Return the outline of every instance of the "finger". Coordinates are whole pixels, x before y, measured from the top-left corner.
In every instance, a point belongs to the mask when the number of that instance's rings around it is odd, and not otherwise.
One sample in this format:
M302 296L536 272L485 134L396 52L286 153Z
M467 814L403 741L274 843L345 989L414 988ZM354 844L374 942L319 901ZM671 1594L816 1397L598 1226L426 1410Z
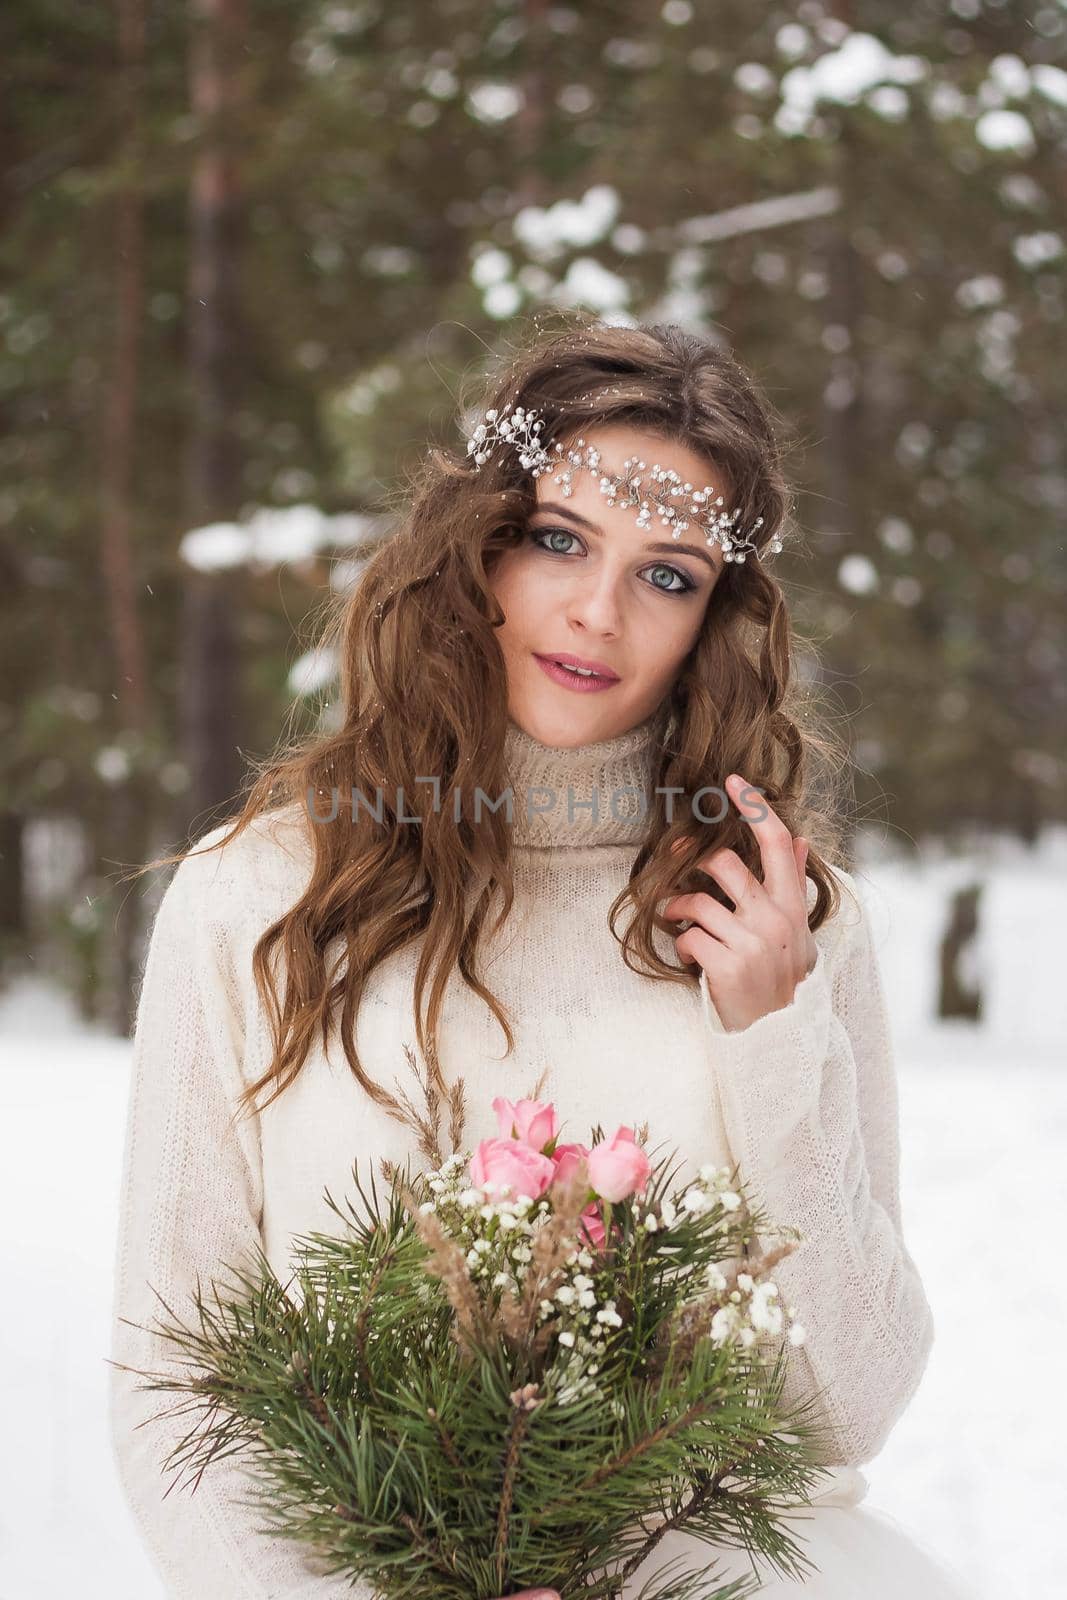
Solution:
M730 848L721 848L695 862L696 869L713 878L731 897L738 913L749 914L760 905L761 900L769 898L764 887L737 853Z
M727 947L735 947L743 931L736 915L707 894L699 892L676 895L664 906L663 914L668 921L690 921Z
M678 936L675 942L676 954L687 964L697 965L712 977L728 980L740 970L737 953L697 924Z
M797 876L793 840L789 830L762 794L739 774L730 774L726 781L727 792L734 801L739 813L752 830L759 848L763 872L763 884L770 897L785 912L794 916L804 902Z
M707 856L698 857L690 866L690 870L700 871L720 882L737 905L743 896L757 894L763 887L736 853L728 849L720 849ZM680 838L673 841L669 847L672 855L676 856L692 846L693 841L687 838ZM718 857L723 868L723 872L709 870L708 862Z

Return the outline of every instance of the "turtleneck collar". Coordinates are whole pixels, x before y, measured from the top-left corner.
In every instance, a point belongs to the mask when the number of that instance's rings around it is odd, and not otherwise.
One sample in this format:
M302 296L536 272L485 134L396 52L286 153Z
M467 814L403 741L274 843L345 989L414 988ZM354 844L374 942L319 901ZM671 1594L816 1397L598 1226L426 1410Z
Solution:
M612 738L576 747L559 747L542 744L509 718L505 741L505 760L513 797L513 845L546 848L598 845L632 845L635 851L643 835L645 811L640 796L651 803L652 785L669 723L669 707L665 701L649 718L629 730Z

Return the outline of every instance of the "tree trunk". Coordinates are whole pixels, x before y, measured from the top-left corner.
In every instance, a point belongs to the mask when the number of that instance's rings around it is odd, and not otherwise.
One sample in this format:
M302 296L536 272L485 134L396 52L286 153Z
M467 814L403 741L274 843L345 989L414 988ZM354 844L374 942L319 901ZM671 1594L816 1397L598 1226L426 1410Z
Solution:
M148 689L144 641L139 610L131 536L134 496L133 473L140 366L140 338L144 301L143 222L141 120L145 42L144 0L120 0L118 97L124 163L129 175L118 196L115 220L115 320L112 376L107 388L101 440L101 566L115 677L115 691L120 729L144 737L148 723ZM130 1031L139 952L139 902L134 885L115 883L116 908L108 923L110 981L106 1004L108 1020L123 1035ZM150 775L144 771L140 738L133 748L133 770L117 789L106 827L108 861L104 870L116 871L116 860L131 865L137 837L144 833L143 808L150 803Z
M245 0L196 0L191 9L190 95L202 135L193 173L190 210L189 325L188 355L192 409L187 478L188 527L236 516L242 495L242 461L238 437L231 424L238 401L239 360L237 322L241 205L236 125L242 102L240 55L245 33ZM186 575L182 623L182 739L191 782L185 817L189 824L231 799L240 785L238 652L234 604L226 577L192 571Z

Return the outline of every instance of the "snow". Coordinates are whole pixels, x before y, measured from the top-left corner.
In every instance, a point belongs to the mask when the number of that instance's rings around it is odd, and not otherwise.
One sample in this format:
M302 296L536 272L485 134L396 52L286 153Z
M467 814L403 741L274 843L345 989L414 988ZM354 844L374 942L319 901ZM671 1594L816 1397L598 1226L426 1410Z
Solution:
M1067 1075L1063 1072L1067 998L1059 957L1067 875L1067 830L1047 830L1035 852L1011 840L978 840L968 856L926 844L918 862L866 855L858 875L870 910L890 1004L899 1065L904 1233L932 1303L937 1336L923 1383L878 1459L867 1466L868 1504L885 1509L957 1568L979 1600L1050 1600L1063 1589L1053 1529L1063 1525L1063 1471L1059 1456L1067 1409L1060 1382L1023 1390L1016 1372L1045 1369L1059 1346L1067 1305L1058 1242L1065 1197L1060 1153L1067 1139ZM23 981L0 997L0 1101L7 1144L0 1167L0 1248L8 1297L0 1335L10 1441L0 1471L4 1556L0 1593L21 1600L164 1600L120 1492L106 1428L106 1377L114 1246L130 1052L129 1042L78 1022L66 998L43 982ZM951 890L978 881L984 885L970 965L987 992L981 1026L931 1021L937 969L933 956Z
M518 114L522 105L522 97L517 87L510 82L483 82L474 86L468 91L467 106L473 117L482 123L489 124L506 121Z
M783 77L781 87L783 107L796 119L805 123L820 102L853 104L880 84L890 83L911 85L929 76L930 64L921 57L893 55L874 35L850 31L837 49L828 51L811 64L792 68Z
M243 522L219 522L187 531L180 541L179 554L187 565L206 574L246 566L264 570L288 563L300 563L315 559L321 552L337 547L358 546L375 532L376 519L355 513L327 514L309 503L282 507L259 507Z
M519 210L513 222L513 234L535 260L553 259L565 247L582 248L594 245L605 237L617 219L619 208L618 192L609 184L596 184L588 188L578 201L562 198L548 207L526 206Z
M483 308L487 314L497 320L506 320L517 313L522 302L522 295L518 287L512 283L495 283L488 286L483 292Z
M487 248L480 251L473 261L471 269L471 280L477 287L484 288L505 281L511 277L513 265L510 255L506 252L497 248Z
M1020 235L1012 241L1013 254L1021 266L1028 270L1045 266L1060 259L1064 253L1064 244L1060 235L1052 231L1043 231L1028 235Z
M1029 69L1030 82L1040 93L1061 107L1067 106L1067 72L1060 68L1046 63L1033 64Z
M843 589L856 594L868 594L877 589L879 579L878 570L869 558L861 554L853 553L843 558L839 564L837 576L837 581Z
M685 218L674 229L674 237L687 244L700 245L774 227L785 226L838 212L840 205L840 192L834 185L823 185L811 190L749 202L708 215Z
M1036 146L1030 122L1020 112L995 108L979 117L975 125L975 137L986 149L997 151L1009 150L1019 154L1028 154Z
M556 303L587 306L604 315L623 313L630 298L630 286L624 278L606 269L592 257L577 257L570 263L566 273L554 296Z
M339 671L339 657L335 647L318 646L301 654L294 663L288 675L288 687L292 693L300 695L313 695L336 683Z

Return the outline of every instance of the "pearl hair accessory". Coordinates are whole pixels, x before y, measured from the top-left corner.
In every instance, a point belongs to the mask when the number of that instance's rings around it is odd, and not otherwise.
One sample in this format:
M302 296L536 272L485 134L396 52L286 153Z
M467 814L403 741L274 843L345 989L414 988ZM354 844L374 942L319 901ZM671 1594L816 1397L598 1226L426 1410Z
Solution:
M646 470L646 463L635 456L626 459L621 476L600 476L599 488L611 506L639 507L638 526L651 528L653 507L676 540L693 523L705 533L707 543L720 543L725 561L744 562L748 553L760 554L754 537L764 519L758 518L749 533L739 536L734 526L740 511L725 512L723 497L711 484L698 491L672 470L654 463L649 471L651 483L668 486L660 489L642 488L642 479L634 469ZM536 410L507 406L502 411L488 410L469 441L466 454L474 456L476 469L491 459L494 449L502 443L517 450L522 464L537 479L564 458L567 464L553 474L553 482L559 483L565 498L573 493L573 474L580 470L599 471L600 452L579 437L576 449L566 451L560 442L549 448L539 438L543 423ZM781 537L775 536L766 547L773 554L783 549Z

